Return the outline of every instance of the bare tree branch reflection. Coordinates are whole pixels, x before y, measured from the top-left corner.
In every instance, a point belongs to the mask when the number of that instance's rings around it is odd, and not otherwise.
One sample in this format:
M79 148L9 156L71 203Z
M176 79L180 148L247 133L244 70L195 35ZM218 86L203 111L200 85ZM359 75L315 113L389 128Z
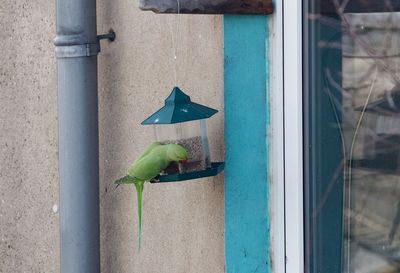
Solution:
M342 159L338 162L327 181L323 181L324 189L319 194L310 220L316 225L317 219L321 217L334 189L339 186L343 188L344 250L343 254L345 262L343 273L362 273L371 272L362 263L368 255L376 255L376 259L383 259L385 264L377 273L386 271L400 272L400 232L398 231L400 223L400 14L394 11L400 4L387 0L380 2L369 0L357 0L369 8L374 5L384 5L385 13L366 13L362 14L346 13L349 5L354 5L354 1L346 0L331 0L336 12L334 15L317 13L308 14L308 19L337 32L340 37L335 34L329 39L321 39L316 42L320 50L327 53L318 61L323 70L323 85L320 91L328 97L335 123L329 124L329 128L335 128L341 140ZM342 67L339 71L329 65L329 58L335 58L340 50L342 54Z

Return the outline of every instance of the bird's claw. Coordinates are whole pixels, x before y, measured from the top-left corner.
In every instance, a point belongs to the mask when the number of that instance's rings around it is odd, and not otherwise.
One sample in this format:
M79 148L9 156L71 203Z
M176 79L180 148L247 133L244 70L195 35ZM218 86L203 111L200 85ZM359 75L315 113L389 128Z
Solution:
M157 183L161 181L157 178L154 178L150 180L150 183Z

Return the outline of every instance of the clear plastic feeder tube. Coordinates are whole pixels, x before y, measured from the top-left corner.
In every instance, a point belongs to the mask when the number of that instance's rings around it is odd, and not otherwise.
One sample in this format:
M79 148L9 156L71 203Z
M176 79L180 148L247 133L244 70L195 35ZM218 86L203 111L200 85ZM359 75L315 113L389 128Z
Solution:
M193 121L173 124L166 124L154 125L154 128L156 140L164 144L170 144L172 143L181 145L188 151L188 159L186 163L173 163L166 171L167 174L192 172L204 170L211 166L208 137L207 132L207 125L205 120L197 120Z

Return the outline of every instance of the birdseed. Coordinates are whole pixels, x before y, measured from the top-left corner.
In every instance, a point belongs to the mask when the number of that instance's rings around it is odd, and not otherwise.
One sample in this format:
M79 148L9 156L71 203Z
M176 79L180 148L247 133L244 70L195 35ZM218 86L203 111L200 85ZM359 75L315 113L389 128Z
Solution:
M175 162L171 163L169 167L164 171L169 174L180 173L192 172L206 169L206 161L210 159L204 158L205 156L203 150L203 143L201 137L197 136L192 138L176 140L171 140L163 142L163 144L179 144L187 150L188 154L188 158L187 162L183 164Z

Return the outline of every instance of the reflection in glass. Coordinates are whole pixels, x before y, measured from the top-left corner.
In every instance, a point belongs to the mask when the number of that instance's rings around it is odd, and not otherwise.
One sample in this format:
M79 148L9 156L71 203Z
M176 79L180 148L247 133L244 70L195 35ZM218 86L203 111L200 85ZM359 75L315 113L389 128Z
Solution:
M398 228L400 221L400 171L399 167L400 145L400 99L399 79L400 27L400 13L367 13L365 14L344 14L345 23L344 27L352 30L343 34L342 41L343 66L342 89L343 94L342 105L347 126L343 127L344 142L351 144L345 148L348 153L348 173L345 185L344 232L344 272L355 272L359 273L376 272L399 272L400 250L400 244Z
M346 13L344 8L329 14L311 12L306 15L308 39L305 43L306 68L305 83L305 148L306 250L306 272L315 273L389 273L400 272L400 12L355 13Z

